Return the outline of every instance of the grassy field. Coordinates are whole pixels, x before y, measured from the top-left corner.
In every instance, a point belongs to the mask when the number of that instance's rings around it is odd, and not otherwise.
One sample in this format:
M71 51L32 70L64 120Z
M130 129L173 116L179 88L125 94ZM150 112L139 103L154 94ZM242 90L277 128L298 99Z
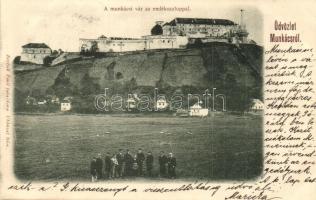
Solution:
M24 180L90 180L89 169L90 159L98 153L115 152L120 148L130 149L134 155L140 146L146 152L151 149L155 158L154 163L154 174L158 174L158 153L162 150L174 153L177 159L177 174L180 179L186 179L235 180L249 179L254 178L261 174L262 166L262 115L248 115L240 116L228 114L218 113L206 118L182 118L164 115L145 116L141 115L123 115L119 116L101 115L15 115L15 124L16 143L15 150L15 173L18 178Z

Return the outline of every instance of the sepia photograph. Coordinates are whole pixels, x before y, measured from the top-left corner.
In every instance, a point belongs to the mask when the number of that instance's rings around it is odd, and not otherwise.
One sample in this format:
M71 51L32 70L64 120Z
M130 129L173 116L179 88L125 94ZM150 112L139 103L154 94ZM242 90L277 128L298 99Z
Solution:
M91 5L79 3L75 5L60 4L56 7L38 3L38 7L25 6L23 11L28 17L17 19L17 32L11 37L16 37L15 54L12 58L14 74L14 131L14 173L16 178L23 181L58 181L106 182L125 181L129 182L142 181L164 181L168 182L188 180L227 181L256 180L263 172L263 52L263 19L260 11L253 7L213 7L209 4L204 7L139 7L100 5L91 2ZM159 15L157 11L166 11L167 15ZM127 12L139 13L131 17ZM19 2L19 8L26 4ZM146 9L150 9L150 14L146 14Z

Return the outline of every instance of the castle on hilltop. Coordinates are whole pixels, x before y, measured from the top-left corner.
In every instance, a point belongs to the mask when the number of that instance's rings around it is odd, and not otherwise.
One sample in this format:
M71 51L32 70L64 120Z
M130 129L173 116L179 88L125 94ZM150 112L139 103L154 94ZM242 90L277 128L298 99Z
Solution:
M79 38L79 52L120 52L155 49L172 49L185 48L187 44L193 44L198 41L203 43L212 42L223 42L237 44L249 42L248 38L248 33L244 24L243 23L243 10L241 10L241 21L239 25L230 20L224 19L194 18L175 18L169 22L157 21L155 26L151 30L151 35L142 36L141 38L107 37L103 35L96 39L89 39Z
M79 39L79 52L84 53L107 52L124 52L157 49L177 49L186 48L188 44L198 44L212 42L222 42L236 44L249 43L248 34L245 24L243 22L243 10L241 10L241 14L240 25L230 20L224 19L194 18L175 18L169 22L157 21L155 25L152 27L150 35L146 35L138 38L107 37L103 35L95 39ZM31 63L41 65L54 65L67 60L77 58L81 56L61 52L53 53L50 47L43 43L30 43L22 46L22 53L17 63Z

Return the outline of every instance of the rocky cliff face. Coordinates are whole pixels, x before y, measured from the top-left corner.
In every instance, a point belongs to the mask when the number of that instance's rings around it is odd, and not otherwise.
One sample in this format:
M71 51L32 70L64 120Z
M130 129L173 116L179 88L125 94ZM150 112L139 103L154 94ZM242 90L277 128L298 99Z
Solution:
M227 96L227 106L233 110L239 107L251 98L261 98L262 80L261 71L263 49L259 46L251 44L244 44L239 47L231 44L221 43L211 43L204 46L186 49L161 50L137 52L109 57L85 59L56 66L29 71L20 72L16 74L15 86L17 98L23 98L28 95L38 96L50 94L54 93L60 96L75 96L90 95L101 92L105 88L110 88L112 92L129 93L131 92L138 93L157 87L162 91L170 95L176 92L186 93L191 92L201 92L206 89L217 88L216 91Z

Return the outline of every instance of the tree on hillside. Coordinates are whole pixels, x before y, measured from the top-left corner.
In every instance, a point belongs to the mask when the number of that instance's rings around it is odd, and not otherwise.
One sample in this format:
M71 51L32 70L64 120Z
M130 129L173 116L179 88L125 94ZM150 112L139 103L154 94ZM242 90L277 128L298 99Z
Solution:
M45 66L50 66L52 62L55 58L56 57L46 56L43 60L44 67Z
M20 64L21 60L21 56L18 56L14 58L13 63L16 64Z
M157 24L151 29L151 35L162 35L163 34L163 30L161 25Z
M48 95L54 95L55 93L54 88L53 90L52 86L51 86L47 88L45 94Z
M130 93L132 93L136 88L137 90L137 83L135 78L133 77L131 80L125 83L125 87L124 88L125 92Z
M55 49L52 53L53 56L57 56L58 55L58 51L56 50Z
M224 77L222 84L223 83L218 90L221 89L219 90L225 91L226 100L227 104L227 109L232 111L236 111L243 112L247 110L250 102L251 96L251 88L245 86L237 82L235 75L227 73Z
M197 47L201 47L203 44L201 39L199 38L197 38L194 43L195 46Z
M16 56L13 61L14 64L19 64L21 59L21 56Z
M61 49L58 49L58 53L61 54L65 52Z
M80 91L81 95L88 96L86 95L97 94L100 90L100 86L98 84L94 83L91 77L90 78L87 72L83 77L81 81L81 83L82 87Z
M71 96L78 93L76 86L75 86L71 83L69 78L66 74L66 69L67 71L66 67L58 76L55 80L54 84L52 87L55 92L56 95L61 98L68 96Z

